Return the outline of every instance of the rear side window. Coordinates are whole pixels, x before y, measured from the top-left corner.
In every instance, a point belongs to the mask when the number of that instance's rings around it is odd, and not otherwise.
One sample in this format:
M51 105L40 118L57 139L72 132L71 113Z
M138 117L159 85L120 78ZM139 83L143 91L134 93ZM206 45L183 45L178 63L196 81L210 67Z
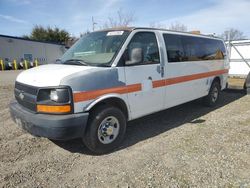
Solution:
M215 60L219 60L224 59L224 57L226 52L225 47L222 41L213 39L204 38L198 37L186 36L171 34L164 34L164 39L167 51L168 58L168 62L175 62L196 61Z
M182 39L180 35L164 35L164 38L166 46L168 58L168 62L179 62L184 61L184 53L185 55L184 49L182 43Z
M219 40L203 39L201 39L202 41L203 48L205 49L204 52L204 60L217 60L224 59L224 57L226 54L226 50L223 42Z
M183 48L184 48L184 61L202 61L204 56L205 50L202 45L200 38L193 37L181 36Z

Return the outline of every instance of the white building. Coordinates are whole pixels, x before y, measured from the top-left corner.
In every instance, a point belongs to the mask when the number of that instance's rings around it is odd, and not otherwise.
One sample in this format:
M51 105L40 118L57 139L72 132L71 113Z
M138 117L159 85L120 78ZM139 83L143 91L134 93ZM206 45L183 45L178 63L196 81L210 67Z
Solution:
M61 57L65 51L65 49L64 45L62 45L54 43L38 41L31 40L19 37L8 36L4 35L0 35L0 58L4 61L13 61L14 59L18 62L22 60L22 59L26 59L28 61L33 61L36 59L38 60L39 64L45 64L53 62L57 59Z
M233 77L237 77L246 78L250 71L250 40L238 40L236 41L231 41L229 44L227 41L228 49L229 53L230 65L229 75Z

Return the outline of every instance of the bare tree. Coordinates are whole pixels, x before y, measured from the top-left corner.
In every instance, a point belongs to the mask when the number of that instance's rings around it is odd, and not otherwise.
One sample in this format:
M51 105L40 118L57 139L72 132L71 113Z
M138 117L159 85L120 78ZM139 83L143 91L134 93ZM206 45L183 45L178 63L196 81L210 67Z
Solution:
M122 9L120 8L117 12L117 17L109 17L107 21L105 23L102 28L108 28L123 27L127 27L135 20L134 13L124 13Z
M178 31L187 32L187 26L181 23L177 22L173 23L172 22L169 28L169 30Z
M152 22L148 25L153 28L158 28L167 29L175 31L182 31L186 32L187 30L187 26L185 26L185 25L178 22L172 23L171 23L170 27L168 27L164 24L157 22Z
M167 26L164 24L163 24L156 22L151 22L149 25L149 27L154 28L158 28L167 29Z
M225 31L220 35L218 36L220 37L227 41L230 40L237 40L244 39L247 37L245 36L244 36L243 32L238 30L238 29L231 28Z

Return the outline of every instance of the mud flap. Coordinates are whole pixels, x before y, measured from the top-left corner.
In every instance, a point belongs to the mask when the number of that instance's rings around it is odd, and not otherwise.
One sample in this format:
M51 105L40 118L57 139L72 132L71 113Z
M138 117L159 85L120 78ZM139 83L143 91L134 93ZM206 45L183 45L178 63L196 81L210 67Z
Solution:
M250 72L249 72L248 76L247 76L245 85L246 87L247 94L250 95Z

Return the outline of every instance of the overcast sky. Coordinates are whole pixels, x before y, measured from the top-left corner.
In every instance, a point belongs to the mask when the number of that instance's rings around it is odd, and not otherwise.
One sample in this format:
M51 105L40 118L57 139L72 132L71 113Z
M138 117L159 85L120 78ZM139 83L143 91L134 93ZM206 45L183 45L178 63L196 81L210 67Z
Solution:
M82 33L88 30L92 30L91 18L93 15L98 27L104 24L108 17L113 17L120 8L125 12L134 14L135 20L132 24L134 26L144 26L148 27L151 23L158 23L162 25L168 26L176 22L185 24L189 30L199 30L203 33L208 34L214 33L219 34L225 30L232 27L241 30L250 39L250 0L205 0L201 1L193 0L111 0L27 0L0 0L0 34L18 36L30 33L32 28L35 24L46 26L57 26L70 32L70 34L77 36Z

